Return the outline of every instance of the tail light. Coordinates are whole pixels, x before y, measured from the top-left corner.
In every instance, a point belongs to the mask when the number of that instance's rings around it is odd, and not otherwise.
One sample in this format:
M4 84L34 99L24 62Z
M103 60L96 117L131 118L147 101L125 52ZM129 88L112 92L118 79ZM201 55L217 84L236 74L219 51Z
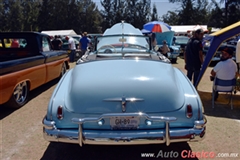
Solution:
M191 118L193 116L192 107L189 103L186 108L186 116L187 118Z
M59 119L63 119L63 107L61 106L59 106L57 110L57 118Z

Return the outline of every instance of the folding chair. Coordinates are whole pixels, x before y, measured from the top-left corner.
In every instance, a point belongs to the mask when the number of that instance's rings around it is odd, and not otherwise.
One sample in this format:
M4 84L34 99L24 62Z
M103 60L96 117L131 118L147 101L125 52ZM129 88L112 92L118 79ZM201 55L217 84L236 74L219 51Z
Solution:
M215 101L214 103L215 99L214 101L216 94L216 92L227 92L227 93L229 92L231 94L229 100L228 104L231 103L231 109L233 109L232 100L232 94L234 91L236 84L236 78L235 78L231 80L223 80L216 77L214 80L213 88L212 93L212 108L214 108L214 105ZM220 87L232 86L227 89L222 89L218 87L222 86Z

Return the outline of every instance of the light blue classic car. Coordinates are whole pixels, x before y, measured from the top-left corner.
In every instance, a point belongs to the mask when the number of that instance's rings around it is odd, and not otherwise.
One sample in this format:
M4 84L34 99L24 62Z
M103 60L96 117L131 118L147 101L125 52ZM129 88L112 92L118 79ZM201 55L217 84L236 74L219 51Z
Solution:
M168 46L170 50L169 54L168 52L168 57L172 63L176 63L177 61L177 57L179 57L180 53L180 46L177 46L173 45L174 31L169 31L165 32L159 33L154 33L156 34L157 46L155 49L156 50L158 50L159 47L160 49L163 44L163 41L166 41Z
M122 22L117 24L106 30L102 36L97 39L96 50L86 54L78 60L76 66L65 74L60 81L54 91L49 103L46 116L43 119L43 134L46 141L72 143L76 143L82 146L83 144L102 145L125 145L148 144L159 144L164 143L167 145L176 142L198 141L204 139L206 128L206 119L202 112L202 102L197 92L192 84L187 78L182 71L173 67L169 60L150 49L149 40L147 37L143 36L140 30L127 23Z

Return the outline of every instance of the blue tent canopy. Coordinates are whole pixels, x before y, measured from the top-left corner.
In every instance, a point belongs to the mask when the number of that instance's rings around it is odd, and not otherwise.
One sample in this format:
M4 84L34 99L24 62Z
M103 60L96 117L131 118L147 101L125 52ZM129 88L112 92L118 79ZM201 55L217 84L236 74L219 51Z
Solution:
M199 82L200 82L202 77L205 72L211 61L211 60L215 54L222 42L225 41L230 38L239 34L240 34L240 21L238 22L233 24L229 26L211 34L204 38L204 40L206 40L210 41L210 46L207 53L201 70L197 81L195 85L198 86Z

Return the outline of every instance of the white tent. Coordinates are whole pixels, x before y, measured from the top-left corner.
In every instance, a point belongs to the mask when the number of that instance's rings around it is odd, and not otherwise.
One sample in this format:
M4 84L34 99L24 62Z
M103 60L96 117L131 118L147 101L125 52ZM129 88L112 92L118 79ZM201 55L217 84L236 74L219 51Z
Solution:
M189 32L194 31L198 30L196 29L201 29L205 32L208 32L207 26L206 25L202 26L204 25L195 25L194 27L188 30Z
M174 25L176 26L171 26L171 30L175 32L175 33L186 34L190 32L200 28L204 30L205 31L207 31L207 25Z
M221 28L217 28L213 27L211 30L211 32L215 32L221 30Z
M53 30L51 31L43 31L40 33L48 34L49 36L62 35L77 35L75 31L73 30Z

